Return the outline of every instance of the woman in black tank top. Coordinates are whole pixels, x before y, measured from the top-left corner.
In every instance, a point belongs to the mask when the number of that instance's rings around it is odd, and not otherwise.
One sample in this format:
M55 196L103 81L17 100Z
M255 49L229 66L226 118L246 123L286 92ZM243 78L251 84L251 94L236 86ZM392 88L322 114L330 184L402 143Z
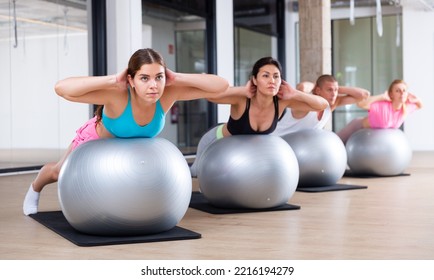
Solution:
M245 134L269 134L275 130L278 121L287 107L305 109L316 111L324 110L327 106L327 102L324 98L313 95L309 95L297 90L284 81L281 76L281 65L277 60L271 57L265 57L258 60L254 65L251 73L251 77L245 87L231 87L227 89L225 93L217 98L209 98L208 100L214 103L223 104L230 104L230 114L228 122L215 127L207 132L201 139L198 146L196 157L197 160L206 148L215 141L220 138L232 135ZM196 171L197 167L194 163L191 168L192 176L196 176Z

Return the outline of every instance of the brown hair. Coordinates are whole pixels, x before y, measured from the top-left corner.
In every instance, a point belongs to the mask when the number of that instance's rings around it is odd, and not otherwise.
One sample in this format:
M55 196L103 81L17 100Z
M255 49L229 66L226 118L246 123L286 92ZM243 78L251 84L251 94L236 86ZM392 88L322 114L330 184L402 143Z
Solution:
M315 88L323 86L324 83L327 82L337 82L337 81L334 76L328 74L324 74L320 76L317 78L313 91L314 95L315 93Z
M143 48L145 49L140 49L135 52L130 58L128 63L127 74L134 78L137 72L143 65L157 63L161 65L166 69L166 65L163 58L161 54L154 50L150 48ZM97 122L101 122L102 115L103 105L98 105L95 111L95 116L97 116Z

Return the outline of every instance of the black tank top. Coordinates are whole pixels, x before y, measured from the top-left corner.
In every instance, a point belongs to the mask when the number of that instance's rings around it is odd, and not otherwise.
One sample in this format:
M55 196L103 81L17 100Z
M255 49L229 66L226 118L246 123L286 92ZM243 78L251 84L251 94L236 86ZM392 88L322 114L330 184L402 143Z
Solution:
M275 110L273 121L271 125L267 130L263 131L256 131L251 128L249 119L250 99L247 99L246 104L246 108L243 114L240 118L236 120L231 117L227 123L227 128L231 135L248 134L269 134L275 130L279 117L278 97L274 95L273 99Z

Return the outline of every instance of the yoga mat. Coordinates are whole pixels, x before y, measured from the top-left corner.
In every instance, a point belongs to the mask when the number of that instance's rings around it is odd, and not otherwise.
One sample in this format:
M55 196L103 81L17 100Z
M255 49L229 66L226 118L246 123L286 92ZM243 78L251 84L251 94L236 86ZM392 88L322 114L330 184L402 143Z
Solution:
M34 166L30 166L16 167L4 168L0 168L0 173L11 173L20 172L31 171L40 170L42 167L42 165L38 165Z
M408 173L403 173L395 175L381 175L369 174L357 173L353 172L350 170L346 170L343 176L343 177L362 178L376 178L393 177L406 176L410 176L410 174Z
M201 238L201 234L176 226L171 230L155 234L134 236L99 236L82 233L74 229L68 222L61 211L49 211L47 212L41 212L29 215L32 218L76 245L81 246L95 246L110 245L127 244L140 243L155 242L168 241L192 239L196 239Z
M327 186L313 187L299 187L295 190L301 192L319 192L338 191L346 190L363 189L367 189L367 186L356 185L340 184L336 184L334 185Z
M289 204L287 203L281 206L277 207L262 209L236 208L238 209L230 208L220 208L213 205L209 203L202 193L198 192L194 192L193 191L189 207L212 214L230 214L247 213L260 212L275 211L292 210L296 210L300 209L300 206Z

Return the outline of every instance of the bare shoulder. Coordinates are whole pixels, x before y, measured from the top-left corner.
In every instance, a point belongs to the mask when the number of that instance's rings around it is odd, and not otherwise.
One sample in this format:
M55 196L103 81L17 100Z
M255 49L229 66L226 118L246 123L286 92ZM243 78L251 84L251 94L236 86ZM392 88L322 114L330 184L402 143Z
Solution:
M111 90L105 93L109 96L109 97L108 101L104 104L104 109L108 116L117 116L121 114L124 110L127 105L128 101L128 90L122 91L115 90Z

